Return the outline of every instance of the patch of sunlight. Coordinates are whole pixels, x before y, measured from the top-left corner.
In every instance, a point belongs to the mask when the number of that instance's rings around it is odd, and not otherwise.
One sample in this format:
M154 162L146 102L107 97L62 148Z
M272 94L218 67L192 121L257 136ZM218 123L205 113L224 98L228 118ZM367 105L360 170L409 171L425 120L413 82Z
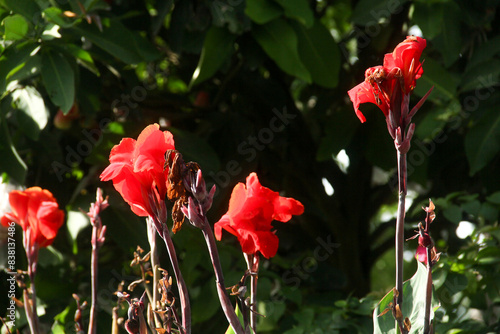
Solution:
M328 196L332 196L334 193L334 189L330 182L325 178L322 178L322 182L325 190L325 192Z

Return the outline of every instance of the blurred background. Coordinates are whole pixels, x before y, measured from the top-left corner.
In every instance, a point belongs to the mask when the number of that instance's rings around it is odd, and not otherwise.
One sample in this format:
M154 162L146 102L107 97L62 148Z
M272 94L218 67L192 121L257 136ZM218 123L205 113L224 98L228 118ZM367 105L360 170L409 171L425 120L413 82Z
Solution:
M434 91L413 119L417 126L408 157L408 192L405 238L411 237L425 214L421 207L434 200L437 216L430 231L442 256L434 271L436 295L442 306L436 311L437 333L491 333L499 331L500 234L498 224L500 205L500 84L500 1L430 0L323 1L293 0L138 1L128 0L0 0L0 136L1 210L6 209L8 190L36 185L51 190L67 214L66 222L52 246L41 250L37 277L40 321L55 333L73 333L74 293L90 300L90 223L80 209L87 211L99 186L112 204L101 216L109 232L99 257L99 333L110 332L112 307L116 305L115 291L122 280L126 285L140 277L139 269L129 267L137 246L148 249L145 220L134 215L111 184L99 182L99 174L107 166L110 149L124 137L136 138L143 128L152 122L173 133L176 145L186 161L198 161L209 184L216 184L218 190L208 217L213 224L226 212L232 188L256 170L263 185L304 203L305 213L285 224L274 223L281 243L276 258L262 261L259 286L260 333L372 333L372 307L394 286L394 238L397 201L396 155L382 112L372 104L361 106L368 122L360 124L346 92L363 80L365 68L382 64L384 56L409 35L421 36L428 41L422 57L424 73L418 82L410 103L411 107L434 85ZM187 224L173 238L190 292L195 333L222 333L228 328L216 296L213 273L201 232ZM238 283L246 267L237 239L227 234L219 244L227 286ZM405 280L411 278L417 267L413 256L418 241L406 242ZM21 235L17 230L17 267L26 268ZM161 263L169 271L167 254L161 244ZM0 295L0 315L7 308L7 295ZM18 330L26 324L23 313L19 311ZM0 273L0 284L7 290L6 273ZM2 244L2 266L6 247ZM131 295L140 297L140 288Z

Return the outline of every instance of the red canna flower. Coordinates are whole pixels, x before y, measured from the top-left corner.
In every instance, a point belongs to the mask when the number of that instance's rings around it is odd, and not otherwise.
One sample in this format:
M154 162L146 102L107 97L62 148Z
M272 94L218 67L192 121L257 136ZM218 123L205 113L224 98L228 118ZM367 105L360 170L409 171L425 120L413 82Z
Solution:
M274 220L285 222L289 221L293 215L301 215L304 211L303 205L298 201L292 198L280 197L279 193L262 186L259 181L256 173L251 173L246 180L246 185L242 183L238 183L233 190L230 200L228 212L214 225L215 235L218 240L221 240L222 233L222 229L224 229L237 237L241 245L243 252L249 254L255 254L258 250L265 258L270 258L276 255L278 247L279 240L272 230L271 222Z
M50 191L37 187L33 187L22 191L14 190L9 195L9 201L13 212L4 215L1 219L1 225L8 226L10 222L15 222L21 226L26 235L30 235L28 242L30 247L36 244L40 247L47 247L52 243L64 221L64 212L58 208L58 203Z
M423 73L422 65L419 60L423 50L426 46L426 40L419 37L409 36L406 40L396 46L393 52L385 55L383 66L372 67L366 70L365 75L365 81L348 91L348 95L353 103L356 114L362 123L367 120L359 109L360 104L365 103L373 103L381 109L386 117L388 116L390 111L394 112L400 109L400 105L404 95L410 94L416 85L416 81Z
M415 87L417 79L421 77L423 73L422 65L419 59L426 45L426 40L419 37L409 36L406 40L396 46L393 52L385 55L383 66L371 67L365 71L365 81L348 91L348 95L353 103L354 109L361 122L365 122L366 118L359 109L361 103L372 103L378 106L386 117L386 121L389 133L394 140L397 150L402 153L407 153L415 127L411 120L414 115L425 101L432 90L432 87L410 112L409 107L410 94Z
M158 124L153 124L146 127L141 133L136 140L131 138L123 138L120 143L112 148L109 159L111 164L104 170L100 176L102 181L112 180L115 188L130 206L132 211L139 216L148 216L153 217L157 215L159 209L158 204L164 200L167 189L167 185L168 167L164 169L165 161L165 151L175 149L173 137L169 131L161 131Z

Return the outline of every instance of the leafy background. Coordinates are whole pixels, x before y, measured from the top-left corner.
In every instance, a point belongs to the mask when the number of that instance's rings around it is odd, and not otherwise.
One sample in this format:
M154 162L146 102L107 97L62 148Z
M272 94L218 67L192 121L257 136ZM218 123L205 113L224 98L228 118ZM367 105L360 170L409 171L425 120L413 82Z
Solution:
M434 271L436 295L442 306L436 310L436 333L485 333L498 331L500 264L498 217L500 208L500 149L499 76L500 70L499 1L432 0L320 1L294 0L161 1L89 0L0 0L0 92L0 168L4 181L16 186L40 186L51 190L67 213L67 222L53 245L41 253L38 278L41 321L55 333L71 332L75 305L72 292L89 299L90 225L79 209L87 209L99 185L110 197L111 207L102 214L108 229L106 244L100 253L99 332L108 332L118 283L135 281L139 273L128 265L137 245L148 248L144 221L133 216L111 185L98 180L111 148L123 137L135 137L148 124L157 122L174 134L177 147L187 159L199 162L208 181L219 187L209 219L214 223L225 212L232 187L256 170L263 184L303 202L306 213L287 224L275 224L281 245L277 257L264 262L260 278L261 333L373 333L371 314L377 302L392 288L394 272L395 152L380 111L369 105L362 106L368 121L360 125L345 92L363 79L366 67L382 64L383 56L409 34L420 32L429 44L424 52L424 75L418 82L412 105L433 85L434 91L415 118L416 132L408 158L410 199L407 215L407 238L424 216L420 207L433 199L438 217L430 230L443 257ZM224 332L226 325L216 297L213 276L200 232L187 225L174 238L192 300L195 332ZM234 238L228 237L219 244L227 285L238 282L245 264ZM418 268L412 257L416 242L408 241L405 279L409 279ZM465 221L474 229L460 239L455 231ZM17 266L26 268L18 230ZM8 301L2 294L0 307L5 310ZM26 323L19 311L18 329ZM0 284L7 286L4 272ZM163 250L161 263L168 263Z

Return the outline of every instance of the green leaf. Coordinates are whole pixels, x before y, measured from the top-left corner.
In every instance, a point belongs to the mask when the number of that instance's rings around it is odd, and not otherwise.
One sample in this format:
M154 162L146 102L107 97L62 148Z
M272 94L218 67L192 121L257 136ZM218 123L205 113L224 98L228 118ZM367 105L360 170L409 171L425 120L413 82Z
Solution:
M416 95L421 97L425 95L430 88L434 86L433 90L429 97L430 100L435 101L442 100L447 101L455 98L459 79L446 70L441 64L430 58L425 58L423 65L424 72L421 78L417 80L417 84L414 91Z
M5 119L1 118L0 121L0 157L1 155L0 164L0 173L5 173L14 180L20 184L24 184L25 179L27 171L27 166L23 160L22 160L12 142Z
M75 25L78 21L67 17L63 14L63 10L57 7L48 7L43 11L43 15L48 21L52 22L61 27L65 28L69 28Z
M488 201L495 204L500 204L500 191L497 191L486 198L487 200Z
M333 88L337 86L341 60L339 49L328 29L317 19L311 28L307 29L302 24L291 24L297 33L299 54L302 61L310 73L312 78L313 82L327 88Z
M462 13L457 3L451 1L440 3L440 4L433 5L433 10L439 13L441 18L439 21L441 25L441 33L433 39L433 43L440 46L436 49L440 51L443 58L445 67L449 67L451 65L459 58L462 46L460 27L461 17L462 19Z
M0 92L5 92L7 88L7 84L11 81L13 74L21 69L28 62L35 52L38 47L38 45L30 43L22 43L21 45L9 48L4 52L0 58Z
M467 65L466 72L471 68L476 66L479 64L492 59L496 55L500 52L500 36L497 36L485 42L475 49L470 60Z
M470 129L465 138L465 151L470 167L470 174L471 176L475 174L487 165L498 153L500 149L500 114L495 110L488 110L484 116Z
M19 111L17 118L21 131L33 140L38 140L41 129L42 131L48 123L49 113L45 106L44 101L39 92L33 87L27 86L23 88L15 90L12 94L13 101Z
M278 3L284 8L284 12L285 16L290 18L295 19L308 28L312 27L314 23L314 18L312 10L309 6L308 1L304 0L274 0Z
M206 36L200 58L196 69L193 75L189 86L192 87L212 77L231 55L234 49L234 41L236 36L232 34L226 29L213 26L209 30Z
M423 32L423 36L428 39L432 39L441 33L442 26L441 24L442 14L438 11L436 11L436 6L439 4L431 3L427 3L420 1L414 1L414 12L412 16L413 20Z
M244 325L243 314L242 314L240 309L237 303L235 310L236 315L237 315L239 320L242 325L243 327ZM225 334L236 334L236 333L231 326L232 325L229 325L227 330L226 330ZM252 333L254 332L252 331L251 331Z
M14 14L5 18L2 23L4 26L5 35L4 36L6 40L19 40L23 39L29 30L28 23L24 17L18 14Z
M474 90L478 90L482 88L487 88L498 85L497 79L500 74L500 60L496 59L489 59L476 65L468 68L462 76L460 87L460 92L465 92ZM486 99L491 96L491 92L494 88L490 88L490 93L484 93L483 95L477 94L478 99Z
M360 0L357 4L353 11L351 18L352 22L358 25L364 26L377 24L383 19L389 19L392 14L396 14L401 12L402 6L407 0L396 1L388 0Z
M49 51L42 54L42 67L41 71L42 79L52 102L62 110L64 114L67 114L70 110L74 102L75 96L75 86L74 73L72 68L64 56L56 52Z
M252 31L255 38L264 50L276 63L282 70L289 74L297 77L309 83L311 82L311 75L305 67L300 59L298 52L298 41L296 33L290 25L283 19L278 19L263 25L256 25Z
M100 73L95 65L94 61L91 55L85 50L74 44L65 44L59 46L63 51L72 56L76 59L78 63L92 72L99 77Z
M273 20L279 17L283 14L283 9L273 1L265 0L247 0L246 3L245 14L254 22L260 24L264 24Z
M2 5L9 9L14 13L17 13L22 15L30 21L34 20L36 15L40 13L40 9L34 0L2 0Z
M160 55L159 51L148 41L137 32L127 29L122 23L117 20L109 19L111 20L103 20L104 25L102 32L94 25L83 23L73 28L77 33L82 35L88 39L99 47L115 57L128 64L136 64L144 61L149 62L157 59Z
M417 271L411 279L403 283L403 299L402 312L404 317L408 317L411 323L411 329L409 334L423 333L424 323L424 315L425 295L427 280L427 270L424 264L417 262L418 266ZM388 312L383 315L379 315L390 306L389 305L393 300L393 291L389 291L378 304L373 313L374 334L396 334L395 325L396 323L391 311ZM435 294L433 290L431 306L431 311L430 318L433 319L434 315L434 311L439 305L438 301L434 298Z

